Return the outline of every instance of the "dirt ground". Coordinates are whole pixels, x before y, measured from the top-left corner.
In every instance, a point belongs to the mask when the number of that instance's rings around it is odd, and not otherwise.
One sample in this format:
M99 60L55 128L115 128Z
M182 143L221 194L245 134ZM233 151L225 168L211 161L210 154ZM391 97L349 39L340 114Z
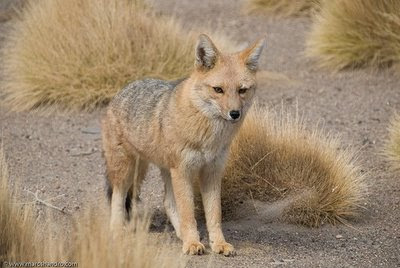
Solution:
M155 8L165 14L174 14L187 26L201 26L205 24L219 27L239 43L246 43L267 34L267 48L261 62L261 69L279 74L287 78L272 82L261 79L259 85L259 100L271 107L296 107L310 125L317 123L323 124L327 130L342 137L343 146L350 146L360 152L360 162L368 176L370 191L364 215L350 226L325 226L315 229L281 223L276 221L262 222L252 217L223 223L226 239L237 247L237 257L229 258L210 254L188 258L190 267L271 267L279 266L292 267L400 267L400 186L399 173L390 172L389 165L381 153L384 142L388 135L387 130L388 122L395 111L400 111L400 75L393 70L374 71L370 70L350 71L335 73L317 69L311 60L303 56L305 38L312 22L307 18L271 19L266 17L244 15L241 10L242 1L235 0L203 1L177 0L164 0L155 3ZM40 196L44 198L58 197L51 202L66 210L68 214L53 212L58 227L55 232L60 235L70 233L72 216L89 207L105 209L101 202L104 198L104 162L101 155L101 144L99 120L101 111L88 114L56 115L44 116L31 113L9 113L4 107L0 107L0 135L7 157L12 180L17 182L18 188L33 191L39 190ZM165 216L162 211L162 183L154 168L149 174L141 196L153 207L161 211L155 215L153 232L165 229ZM45 221L50 208L38 206L37 215L40 221ZM22 199L29 201L34 197L22 190ZM179 240L171 239L172 246L179 247ZM200 225L203 234L204 224Z

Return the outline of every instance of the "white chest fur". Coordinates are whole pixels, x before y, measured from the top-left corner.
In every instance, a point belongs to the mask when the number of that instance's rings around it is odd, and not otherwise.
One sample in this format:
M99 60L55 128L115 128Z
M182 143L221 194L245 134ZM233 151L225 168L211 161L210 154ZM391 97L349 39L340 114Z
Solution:
M185 148L182 152L182 156L183 162L187 165L194 167L200 168L205 165L209 165L225 157L234 134L238 126L229 122L225 122L221 120L219 120L212 125L212 135L202 141L200 148L196 149L190 148Z

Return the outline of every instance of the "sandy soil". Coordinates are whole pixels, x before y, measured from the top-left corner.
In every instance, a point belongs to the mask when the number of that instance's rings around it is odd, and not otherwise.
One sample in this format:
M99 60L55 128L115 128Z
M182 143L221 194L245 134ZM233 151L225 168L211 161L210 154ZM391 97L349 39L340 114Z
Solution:
M232 259L210 254L199 257L189 257L190 267L202 267L210 264L210 267L273 267L277 265L288 267L400 267L400 181L397 174L390 171L388 163L381 154L383 144L388 135L386 129L393 112L400 109L400 86L399 75L392 70L376 72L368 70L342 72L335 74L315 68L311 61L303 56L305 36L311 24L308 18L272 19L264 17L247 16L241 13L241 1L233 0L205 1L175 0L166 0L155 3L155 8L166 14L175 14L187 27L208 24L219 27L240 43L246 43L267 34L268 46L261 64L262 69L287 77L290 81L267 81L261 78L259 88L259 100L271 107L285 106L298 109L310 125L320 122L329 131L342 136L343 146L350 146L360 151L360 161L368 175L370 193L364 216L350 226L324 226L318 229L313 229L271 221L261 222L251 217L224 223L226 239L236 246L238 255ZM44 116L30 113L8 113L4 107L0 107L0 135L8 160L12 181L18 181L18 188L34 191L39 190L41 198L49 198L64 194L53 201L54 205L64 208L70 214L52 213L58 226L56 233L69 233L73 216L88 207L105 209L101 202L104 196L104 162L101 156L101 146L99 122L100 113ZM155 169L150 172L141 196L155 209L162 209L162 183ZM165 229L165 216L162 211L155 215L154 233ZM40 221L44 221L48 215L49 208L39 206L36 211ZM32 196L23 191L21 199L32 200ZM179 247L179 241L172 239L172 246ZM200 226L204 234L204 223Z

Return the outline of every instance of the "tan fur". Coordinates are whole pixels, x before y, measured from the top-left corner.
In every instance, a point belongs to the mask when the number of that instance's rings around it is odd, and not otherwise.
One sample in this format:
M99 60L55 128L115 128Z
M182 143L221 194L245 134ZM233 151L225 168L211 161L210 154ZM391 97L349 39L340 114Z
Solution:
M203 254L205 248L200 242L194 211L193 181L199 179L212 251L229 256L234 254L234 247L225 241L221 228L221 177L224 169L226 156L231 142L252 102L256 87L255 75L258 60L264 44L263 39L242 52L228 55L221 53L207 36L200 35L196 50L195 68L190 77L179 83L168 82L151 79L133 82L124 89L112 100L102 123L103 133L103 144L107 166L108 178L113 191L112 196L111 229L119 228L124 219L124 202L129 189L139 189L149 161L160 167L165 186L165 197L164 202L167 213L178 235L183 241L183 252L193 254ZM140 172L134 172L136 162L145 167L139 167ZM231 111L238 111L240 117L235 119ZM223 93L217 91L216 87L222 88ZM134 199L139 194L135 190ZM133 182L136 173L137 181ZM245 88L246 92L238 91Z

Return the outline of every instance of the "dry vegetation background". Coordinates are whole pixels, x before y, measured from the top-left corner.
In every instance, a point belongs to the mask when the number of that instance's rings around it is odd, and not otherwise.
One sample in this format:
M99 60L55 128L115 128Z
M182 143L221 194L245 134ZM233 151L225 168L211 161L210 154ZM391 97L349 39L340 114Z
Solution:
M22 111L37 108L46 108L51 110L56 107L65 110L92 110L107 103L116 92L130 81L146 77L154 77L162 79L177 79L188 74L193 63L193 47L197 37L195 31L185 31L173 18L158 15L141 0L119 1L108 1L76 0L70 1L57 0L40 2L29 1L16 19L9 33L2 51L4 79L2 87L6 102L12 110ZM217 39L217 43L224 46L223 41Z
M312 227L318 227L325 223L335 224L353 218L359 214L364 203L367 188L354 154L349 150L342 150L338 152L340 142L332 136L317 128L312 131L306 130L301 118L293 118L288 114L284 112L278 115L265 108L255 106L250 111L231 147L231 151L224 178L222 195L223 207L227 210L247 200L274 201L290 197L292 198L281 217L287 221Z
M281 1L277 0L249 0L244 7L251 13L271 14L281 16L297 16L312 15L313 23L306 41L306 49L305 53L308 57L313 58L318 66L334 71L367 67L374 69L384 68L393 66L400 71L400 1L394 0L384 0L380 1L370 0L356 0L352 1L340 0L327 1L321 0ZM387 157L392 160L395 166L400 162L400 124L397 116L390 126L390 139L387 143L385 150Z
M39 4L34 1L28 2L9 33L3 49L4 72L6 77L3 87L7 102L13 110L24 110L46 106L50 108L54 103L66 110L77 109L90 110L105 103L121 88L130 81L146 76L153 76L166 79L173 79L187 73L192 63L192 49L194 38L185 34L179 25L173 19L157 16L141 1L109 1L105 0L95 1L57 1L44 1Z
M28 1L22 10L14 14L1 52L3 76L0 93L2 104L15 111L37 110L88 111L103 107L118 90L129 81L150 76L165 79L179 78L188 74L193 64L193 47L199 29L186 29L175 19L158 14L142 1L74 0ZM280 220L313 227L325 224L347 223L362 214L367 191L367 186L355 153L350 149L341 149L340 140L314 125L314 130L307 130L300 117L283 112L279 115L263 107L255 107L246 118L242 129L234 141L223 183L223 206L225 218L239 212L230 209L231 204L240 204L248 200L271 202L288 199ZM150 219L135 218L124 232L121 244L116 242L107 235L107 222L101 221L99 215L89 212L76 219L76 237L70 246L67 241L49 238L35 232L36 225L31 216L29 207L18 205L15 193L7 185L8 177L4 154L0 153L0 260L75 260L82 267L110 267L116 263L121 267L128 267L130 263L137 263L139 267L166 267L185 266L185 261L179 253L156 244L168 243L165 237L158 237L148 232ZM245 12L281 16L311 16L313 21L306 45L306 54L319 66L334 71L364 67L376 69L397 65L400 59L400 2L395 0L307 1L247 0L244 6ZM400 165L400 121L397 115L390 127L390 138L384 152L395 165ZM228 38L219 35L217 43L226 47L236 47ZM39 241L50 246L40 249L25 241ZM9 20L10 16L0 14L0 19ZM0 2L8 6L9 2Z
M354 0L350 1L342 0L336 0L334 1L325 1L320 12L316 15L315 22L308 38L307 47L307 53L311 56L315 57L320 65L335 70L339 70L348 67L361 67L370 66L374 67L389 66L393 64L397 64L400 60L400 1L394 0L385 0L381 1L369 0Z
M265 14L275 16L281 16L285 17L290 16L297 16L310 15L311 13L319 8L320 2L323 0L298 0L294 1L290 0L251 0L246 2L245 9L248 13Z
M93 210L75 216L75 232L73 237L52 237L52 228L58 228L50 223L42 233L37 232L40 223L34 221L32 213L32 205L18 203L15 190L10 189L8 182L9 178L5 156L1 147L0 152L0 264L3 265L3 261L11 262L24 261L35 262L33 261L63 262L78 263L79 267L132 267L132 263L137 267L185 267L186 260L179 253L179 248L171 248L167 246L169 242L167 237L153 235L149 233L150 218L148 214L140 216L134 214L128 226L118 234L116 239L110 236L108 222L103 220L107 216Z

